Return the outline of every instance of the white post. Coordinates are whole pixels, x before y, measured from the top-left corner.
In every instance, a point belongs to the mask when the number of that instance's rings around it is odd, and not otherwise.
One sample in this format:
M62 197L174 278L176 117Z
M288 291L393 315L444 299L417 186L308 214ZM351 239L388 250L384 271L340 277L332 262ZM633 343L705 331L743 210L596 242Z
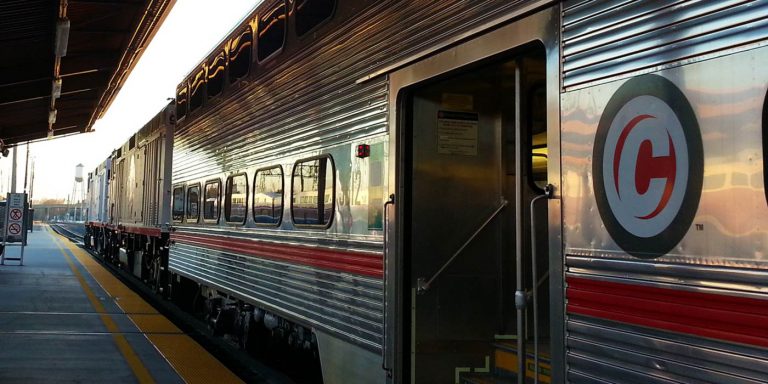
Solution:
M16 193L16 188L17 156L17 148L15 145L12 150L13 150L12 163L11 187L11 193Z

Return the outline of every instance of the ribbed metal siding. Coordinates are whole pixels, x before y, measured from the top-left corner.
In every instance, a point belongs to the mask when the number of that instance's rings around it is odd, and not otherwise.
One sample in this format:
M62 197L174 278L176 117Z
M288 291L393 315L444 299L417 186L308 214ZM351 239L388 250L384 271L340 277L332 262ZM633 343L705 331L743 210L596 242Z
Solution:
M576 314L569 312L566 320L567 378L572 383L738 383L764 383L768 373L768 349L720 341L697 336L649 328ZM688 265L661 265L643 261L609 260L567 255L566 260L568 278L582 278L612 281L656 287L664 287L696 292L704 287L710 292L760 299L765 299L766 273L752 270L725 270L715 267ZM690 316L691 321L711 321L711 328L703 325L701 329L718 328L717 320L696 318L698 311L680 309L680 319ZM669 305L669 299L660 296L658 306ZM626 314L627 308L615 308L611 311ZM601 292L606 295L617 295L617 292ZM630 314L636 315L640 310L632 309ZM754 308L757 317L762 308ZM636 298L626 297L627 304ZM704 302L699 308L710 308ZM733 291L737 285L740 291Z
M358 16L348 24L288 59L278 56L272 68L255 78L241 83L196 115L188 116L179 123L174 137L173 184L217 176L224 172L238 171L250 166L367 137L387 134L388 79L384 76L356 85L357 79L429 47L514 11L524 1L472 1L452 0L443 2L423 1L382 1ZM300 318L336 335L372 349L381 348L382 280L309 268L303 273L274 274L279 270L293 270L290 264L225 253L215 256L205 249L177 244L170 249L170 270L259 303L265 303L281 313ZM339 246L331 233L323 245ZM273 280L261 280L268 275Z
M182 182L210 174L242 168L268 158L325 147L330 144L385 133L387 126L387 78L383 77L361 85L355 84L355 80L443 40L496 18L519 6L522 1L499 2L493 1L471 2L453 0L437 3L422 1L394 1L382 2L358 17L354 21L287 60L278 56L280 64L229 95L198 117L192 116L181 122L175 138L173 183Z
M588 317L570 316L566 326L569 336L567 361L569 366L568 381L574 383L619 383L623 384L678 383L763 383L768 376L768 351L746 347L742 347L607 321L599 321Z
M163 224L159 222L159 213L161 193L160 188L160 184L162 176L161 151L164 145L164 136L158 136L148 142L144 148L145 159L144 178L144 184L143 188L144 192L143 207L143 224L146 226L158 226Z
M758 44L765 44L768 37L768 1L762 0L744 1L696 1L662 0L654 1L626 0L620 1L581 0L566 2L563 9L563 81L566 88L605 79L640 70L651 70L663 65L689 62L720 51L748 49Z
M382 330L382 281L379 279L326 270L307 266L202 248L189 244L177 243L171 248L170 269L199 281L204 281L240 298L263 303L269 309L298 320L308 325L344 336L359 344L375 349L380 347ZM360 250L373 251L366 248Z

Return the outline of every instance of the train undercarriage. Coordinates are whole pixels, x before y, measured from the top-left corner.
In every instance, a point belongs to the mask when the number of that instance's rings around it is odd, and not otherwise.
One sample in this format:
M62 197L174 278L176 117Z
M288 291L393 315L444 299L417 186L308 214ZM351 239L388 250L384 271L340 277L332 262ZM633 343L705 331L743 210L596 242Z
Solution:
M105 263L148 288L163 300L171 302L175 307L193 316L207 326L210 337L221 338L257 359L283 372L298 382L322 383L322 377L317 340L311 328L297 323L241 299L178 274L168 272L168 241L167 234L157 237L126 232L104 227L87 226L84 241L85 246Z

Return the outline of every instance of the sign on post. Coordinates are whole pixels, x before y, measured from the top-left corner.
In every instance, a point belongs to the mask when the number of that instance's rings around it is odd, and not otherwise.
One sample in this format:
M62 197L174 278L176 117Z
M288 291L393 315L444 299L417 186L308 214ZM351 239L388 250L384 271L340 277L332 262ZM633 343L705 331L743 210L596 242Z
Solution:
M23 265L24 248L26 243L25 217L26 199L27 197L25 193L9 193L6 200L3 231L3 247L0 264L4 264L5 260L11 260L18 261ZM18 243L21 247L21 255L17 258L13 258L5 257L5 252L9 243Z

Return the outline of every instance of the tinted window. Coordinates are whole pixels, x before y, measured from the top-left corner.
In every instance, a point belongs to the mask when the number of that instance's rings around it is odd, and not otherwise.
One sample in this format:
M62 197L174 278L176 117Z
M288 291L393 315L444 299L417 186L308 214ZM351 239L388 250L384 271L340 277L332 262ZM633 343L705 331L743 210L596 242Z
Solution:
M198 185L187 188L187 202L186 217L188 222L196 222L199 217L200 191L200 186Z
M257 48L259 61L263 61L281 49L284 43L286 32L286 9L284 1L278 2L263 15L259 18L258 33L258 43Z
M229 81L232 83L248 74L250 68L252 47L253 41L252 30L250 26L246 26L240 33L240 34L232 38L229 43Z
M193 111L202 106L204 95L205 71L202 67L193 77L190 83L189 88L190 88L189 95L189 110Z
M335 8L336 2L335 0L297 0L295 4L295 20L296 32L298 36L302 36L311 30L316 26L332 16Z
M220 210L219 206L221 182L218 180L207 182L205 186L204 205L204 219L218 221Z
M225 200L224 204L225 216L226 221L236 223L244 223L246 218L248 185L246 175L243 174L232 176L227 179Z
M184 214L184 189L181 187L177 187L173 189L173 193L172 216L174 221L182 221Z
M221 51L209 61L207 75L208 76L206 90L209 98L219 95L223 90L226 65L226 57L224 51Z
M329 225L333 216L334 206L334 178L335 172L332 160L328 157L322 157L297 162L294 167L292 182L292 214L294 223L301 225Z
M762 121L762 136L763 158L763 184L768 180L768 168L766 167L768 156L768 92L764 101ZM767 202L768 202L768 188L764 185L763 185L764 193L765 193Z
M282 215L283 203L283 175L282 168L278 166L256 172L254 184L254 196L253 200L254 208L254 221L258 224L270 224L274 225L279 224Z
M176 102L176 114L177 119L182 119L186 115L187 109L187 87L185 86L177 89Z
M531 149L528 177L533 188L543 191L547 184L548 149L547 144L546 107L546 89L544 84L533 87L529 94L529 101L528 105L529 111L528 115L529 123L529 137Z

